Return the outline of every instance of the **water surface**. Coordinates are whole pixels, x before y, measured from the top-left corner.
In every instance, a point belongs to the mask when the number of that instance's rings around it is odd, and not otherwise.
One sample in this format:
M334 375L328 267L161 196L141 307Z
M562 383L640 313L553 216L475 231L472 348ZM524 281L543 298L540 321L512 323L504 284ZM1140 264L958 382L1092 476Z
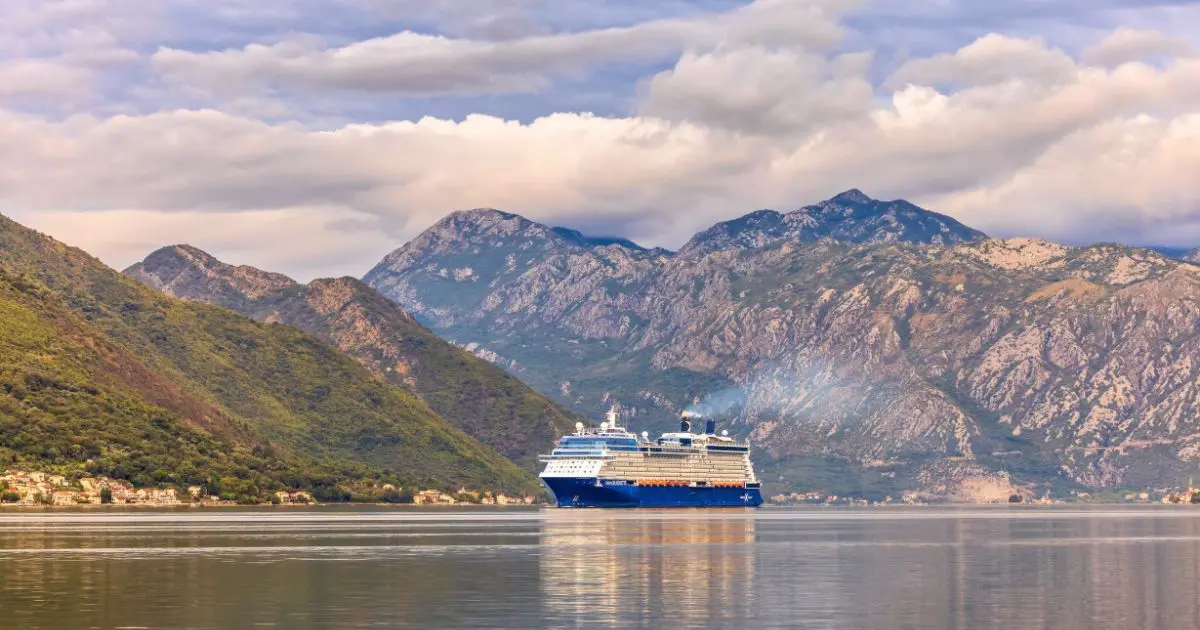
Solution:
M183 509L171 511L0 511L0 628L626 628L1004 628L1107 629L1200 627L1200 508L975 508L842 509L826 508L731 511L578 511L547 509Z

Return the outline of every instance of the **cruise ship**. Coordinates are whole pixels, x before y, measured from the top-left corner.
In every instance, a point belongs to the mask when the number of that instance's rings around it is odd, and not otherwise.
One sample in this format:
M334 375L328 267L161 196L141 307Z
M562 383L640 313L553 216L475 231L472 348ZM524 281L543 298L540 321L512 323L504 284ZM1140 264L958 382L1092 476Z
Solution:
M727 431L716 434L715 420L707 419L704 433L692 433L692 421L701 417L688 413L683 414L679 433L665 433L653 442L645 431L639 436L618 425L616 412L610 411L597 430L577 422L575 433L561 438L551 454L539 457L546 466L539 476L554 495L558 507L756 507L762 504L761 485L753 471L748 444L729 437Z

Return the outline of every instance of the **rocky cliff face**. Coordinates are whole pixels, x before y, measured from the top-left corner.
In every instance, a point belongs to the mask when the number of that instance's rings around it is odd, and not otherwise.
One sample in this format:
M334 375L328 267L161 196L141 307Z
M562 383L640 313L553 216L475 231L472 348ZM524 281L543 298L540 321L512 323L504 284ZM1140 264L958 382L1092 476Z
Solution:
M538 452L543 452L574 422L565 411L499 368L445 342L375 290L353 278L320 279L303 286L284 276L248 267L233 267L191 246L161 248L124 273L175 297L221 305L262 321L289 324L326 339L377 374L416 393L429 407L486 445L526 467L534 468Z
M512 225L499 240L479 228L464 229L458 214L387 258L367 279L444 334L507 367L528 382L581 411L596 413L617 402L631 422L663 426L679 407L694 403L733 418L735 430L748 433L761 449L765 479L793 486L875 494L921 491L954 494L987 480L1068 488L1173 485L1196 467L1200 442L1200 367L1200 268L1149 251L1107 246L1074 249L1035 240L997 241L903 202L874 202L853 191L814 208L853 206L861 210L752 215L701 234L677 255L614 246L562 246L545 235L550 229L497 212L472 215L487 225ZM512 263L477 276L455 272L471 265L474 252Z

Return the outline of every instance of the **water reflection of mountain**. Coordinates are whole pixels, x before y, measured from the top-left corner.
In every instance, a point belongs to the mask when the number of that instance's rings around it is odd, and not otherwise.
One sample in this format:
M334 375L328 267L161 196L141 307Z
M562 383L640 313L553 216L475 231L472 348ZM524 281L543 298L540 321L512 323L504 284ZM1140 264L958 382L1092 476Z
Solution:
M958 518L910 519L872 518L877 512L839 521L759 521L758 526L758 617L787 626L866 628L1050 628L1058 630L1105 628L1200 628L1200 598L1195 595L1200 579L1200 519L1120 514L1117 518L1057 517L1050 510L1032 518Z
M0 628L150 627L209 628L264 626L294 629L393 627L515 628L566 627L964 629L985 628L1123 630L1130 628L1200 628L1200 512L1190 507L1154 509L822 509L727 512L405 510L356 516L329 509L263 514L264 519L239 523L234 512L186 512L155 524L139 513L126 523L59 522L53 517L22 524L0 514Z
M659 620L666 624L694 626L717 621L751 618L755 603L755 525L752 513L648 512L622 512L568 513L551 513L542 523L540 570L544 612L549 616L577 620L583 616L596 620L598 611L611 611L611 617L604 620L615 625L641 624Z
M1054 521L1010 521L966 523L964 537L976 542L959 551L957 585L968 617L966 626L985 617L998 627L1041 628L1200 628L1200 597L1195 593L1200 580L1200 521L1195 518L1165 518L1148 513L1142 515L1130 514L1112 518L1079 518Z

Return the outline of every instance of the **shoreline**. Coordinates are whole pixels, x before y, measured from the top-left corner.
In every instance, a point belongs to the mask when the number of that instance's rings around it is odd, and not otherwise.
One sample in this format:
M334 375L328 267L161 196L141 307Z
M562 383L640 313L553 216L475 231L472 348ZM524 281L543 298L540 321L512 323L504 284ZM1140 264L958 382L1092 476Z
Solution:
M325 507L376 507L399 508L454 508L459 507L482 508L502 508L507 509L545 507L554 507L550 504L543 503L527 504L492 504L458 503L454 504L432 503L421 504L411 503L346 503L274 504L269 503L255 504L220 503L184 503L173 505L161 505L134 503L126 504L87 504L65 505L34 505L11 503L0 504L0 509L52 511L58 510L97 509L197 509L261 508L294 509Z
M502 509L556 508L556 504L548 503L520 504L439 503L344 503L283 504L183 503L176 505L124 504L30 505L10 503L0 504L0 512L6 509L28 511L113 510L137 509L142 510L156 510L263 508L284 509L373 507L378 508L413 509L485 508ZM1118 506L1139 507L1184 507L1192 504L1148 502L1111 502L1077 501L1053 503L969 503L955 502L912 504L853 505L843 504L765 504L755 509L854 509L863 510L903 508L910 509L960 507L969 508L1035 508L1050 509L1066 507L1093 506L1114 507ZM628 512L637 512L640 508L613 508L607 511ZM685 511L706 510L706 508L664 508ZM708 511L718 512L728 508L707 508Z

